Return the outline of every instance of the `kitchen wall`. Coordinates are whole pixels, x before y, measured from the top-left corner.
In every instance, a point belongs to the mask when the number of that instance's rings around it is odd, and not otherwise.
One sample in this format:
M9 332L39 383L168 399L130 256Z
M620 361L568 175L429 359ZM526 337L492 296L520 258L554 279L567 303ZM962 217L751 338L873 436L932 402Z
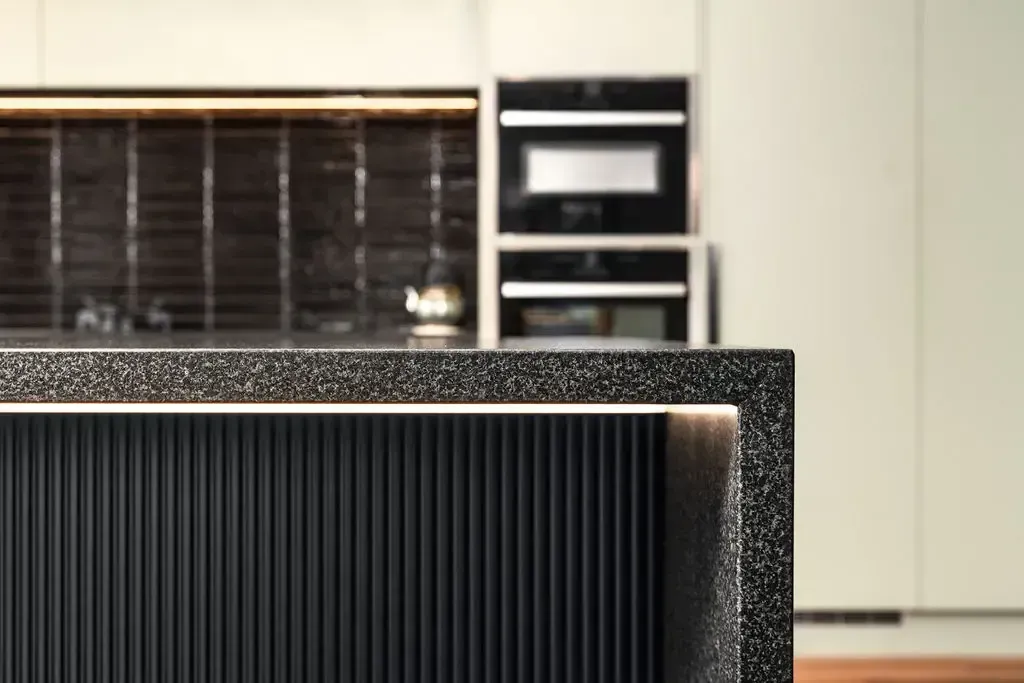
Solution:
M466 281L468 301L476 302L476 118L430 116L395 118L348 116L300 118L267 115L242 119L189 117L112 119L0 118L0 222L7 234L0 247L0 327L74 327L75 313L89 297L139 311L158 301L173 315L176 330L291 329L373 330L408 323L403 287L420 283L430 255L441 248Z

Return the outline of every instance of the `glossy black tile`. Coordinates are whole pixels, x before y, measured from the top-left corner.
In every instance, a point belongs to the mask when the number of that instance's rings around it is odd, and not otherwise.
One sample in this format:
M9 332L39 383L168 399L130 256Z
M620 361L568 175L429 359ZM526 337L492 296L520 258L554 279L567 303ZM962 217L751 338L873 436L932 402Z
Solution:
M29 121L2 121L0 125L0 160L0 221L0 277L4 281L0 291L0 324L4 327L34 325L40 318L45 326L49 324L51 312L50 273L51 264L50 153L55 129L47 122Z
M172 314L174 328L186 330L386 329L411 322L404 306L404 286L418 284L431 254L445 250L464 278L468 302L476 301L476 124L474 118L324 116L318 117L41 119L0 119L0 327L74 328L77 312L89 301L114 304L140 318L150 306L159 305Z

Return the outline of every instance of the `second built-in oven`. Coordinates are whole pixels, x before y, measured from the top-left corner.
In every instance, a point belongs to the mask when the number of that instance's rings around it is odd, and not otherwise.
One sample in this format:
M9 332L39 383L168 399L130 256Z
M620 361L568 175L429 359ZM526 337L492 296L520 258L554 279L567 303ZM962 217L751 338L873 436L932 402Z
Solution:
M565 336L603 336L688 341L687 252L594 251L578 252L503 252L500 261L500 322L502 337Z
M581 81L507 81L498 84L499 122L499 230L506 233L615 234L687 233L689 151L687 122L688 86L684 79L585 80Z

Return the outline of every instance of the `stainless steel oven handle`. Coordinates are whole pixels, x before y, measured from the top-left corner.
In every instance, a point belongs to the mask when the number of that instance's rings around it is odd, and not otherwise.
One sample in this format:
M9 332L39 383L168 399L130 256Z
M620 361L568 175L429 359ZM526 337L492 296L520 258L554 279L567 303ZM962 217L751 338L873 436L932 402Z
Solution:
M687 287L683 282L656 282L652 283L632 282L503 282L500 289L502 298L511 299L576 298L678 298L686 295Z
M539 111L517 110L506 110L499 113L499 122L502 127L632 127L655 126L683 126L687 118L683 111Z
M662 251L683 252L701 248L706 241L698 235L682 233L667 234L635 232L619 234L581 234L523 233L505 232L498 234L496 242L499 252L535 252L568 251L576 252L617 251L633 252Z

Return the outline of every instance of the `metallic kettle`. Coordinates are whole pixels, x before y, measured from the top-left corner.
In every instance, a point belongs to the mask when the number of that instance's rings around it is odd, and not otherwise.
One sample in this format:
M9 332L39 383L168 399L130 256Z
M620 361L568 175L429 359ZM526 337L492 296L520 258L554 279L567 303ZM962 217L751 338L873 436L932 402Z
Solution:
M451 268L441 256L431 262L427 269L424 283L419 289L412 287L405 287L407 310L414 315L419 325L434 325L450 327L458 324L465 312L465 301L462 290Z

